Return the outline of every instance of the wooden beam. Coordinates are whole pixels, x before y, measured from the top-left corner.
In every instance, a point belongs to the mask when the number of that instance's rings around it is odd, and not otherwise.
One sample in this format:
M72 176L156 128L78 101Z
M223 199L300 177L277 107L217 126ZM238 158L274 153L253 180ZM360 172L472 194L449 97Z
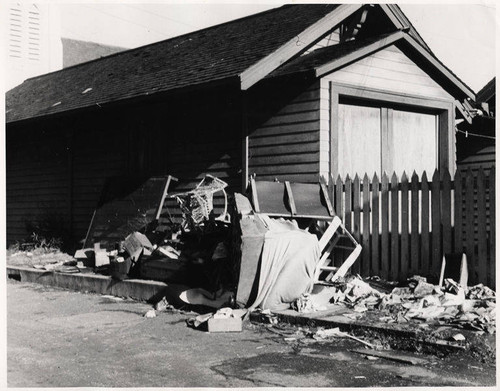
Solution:
M296 215L297 213L295 202L290 184L290 182L289 181L285 181L285 187L288 199L291 212L292 215Z
M462 115L465 120L470 124L472 124L472 118L468 113L464 106L459 100L455 100L455 105L456 107Z
M258 199L258 195L256 187L256 182L254 177L252 177L250 178L251 188L252 200L254 209L256 213L259 213L260 211L259 203Z
M365 47L345 56L341 58L316 68L315 73L316 77L321 77L338 69L349 64L391 45L397 41L403 38L405 33L402 31L398 31L373 43Z
M247 189L249 177L249 141L248 118L248 98L246 92L242 91L241 94L241 123L242 145L242 193L244 194Z
M306 50L331 30L360 8L362 4L342 4L337 7L331 12L309 27L300 33L300 39L301 45L297 45L296 36L272 53L248 68L240 75L241 90L246 90L265 77L284 63L296 55Z

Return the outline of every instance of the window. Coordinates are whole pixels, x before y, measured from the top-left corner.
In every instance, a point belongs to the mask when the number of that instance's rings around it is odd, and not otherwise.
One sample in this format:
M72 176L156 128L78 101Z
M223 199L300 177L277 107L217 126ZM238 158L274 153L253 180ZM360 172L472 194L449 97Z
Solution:
M371 178L375 173L380 177L383 171L390 175L395 172L400 179L404 171L410 177L414 171L420 176L425 170L428 177L432 176L434 170L453 167L454 150L451 150L455 143L448 143L453 134L449 124L449 117L453 110L453 102L431 101L413 97L401 96L347 87L332 86L332 121L331 166L334 177L340 175L343 179L348 174L351 178L356 175L363 177L366 173Z

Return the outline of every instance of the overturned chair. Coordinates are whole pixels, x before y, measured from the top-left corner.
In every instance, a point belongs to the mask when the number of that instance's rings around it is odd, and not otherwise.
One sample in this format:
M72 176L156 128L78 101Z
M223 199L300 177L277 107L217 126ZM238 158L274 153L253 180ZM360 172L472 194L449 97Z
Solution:
M336 214L329 198L326 184L322 182L317 184L295 183L287 181L281 182L261 181L251 177L250 182L250 195L255 213L261 213L271 217L276 217L300 219L308 219L326 222L326 228L319 239L319 245L321 252L321 256L317 264L314 278L315 282L332 282L344 276L358 258L361 252L361 246L343 224L340 218ZM336 256L339 252L345 258L341 266L335 266ZM340 243L343 238L347 244Z

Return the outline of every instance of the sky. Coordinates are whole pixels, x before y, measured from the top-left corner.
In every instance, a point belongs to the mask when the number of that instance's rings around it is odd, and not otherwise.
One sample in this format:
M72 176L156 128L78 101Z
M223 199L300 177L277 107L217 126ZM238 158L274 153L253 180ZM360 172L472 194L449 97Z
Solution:
M64 37L90 41L128 48L132 48L161 40L279 6L284 3L269 3L239 4L233 3L217 4L206 1L202 4L174 4L170 3L150 4L143 2L114 4L76 3L60 5L61 23L61 32ZM476 92L495 76L495 40L496 12L494 3L468 4L413 4L404 2L399 5L439 59Z

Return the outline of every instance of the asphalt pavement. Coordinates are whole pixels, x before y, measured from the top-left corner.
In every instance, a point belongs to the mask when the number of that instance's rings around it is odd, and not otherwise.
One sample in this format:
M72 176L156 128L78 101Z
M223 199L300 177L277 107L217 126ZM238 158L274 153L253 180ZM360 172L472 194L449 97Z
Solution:
M192 315L180 313L159 313L156 318L143 318L144 313L152 307L145 303L99 295L75 292L34 284L7 280L7 381L9 387L260 387L286 386L291 387L346 387L447 386L466 387L495 385L495 368L490 364L484 364L464 354L456 354L443 357L432 355L414 354L423 361L417 365L399 363L380 358L371 360L350 350L364 348L359 342L342 338L321 342L313 340L300 342L268 330L265 325L246 323L242 333L208 333L187 327L185 321Z

